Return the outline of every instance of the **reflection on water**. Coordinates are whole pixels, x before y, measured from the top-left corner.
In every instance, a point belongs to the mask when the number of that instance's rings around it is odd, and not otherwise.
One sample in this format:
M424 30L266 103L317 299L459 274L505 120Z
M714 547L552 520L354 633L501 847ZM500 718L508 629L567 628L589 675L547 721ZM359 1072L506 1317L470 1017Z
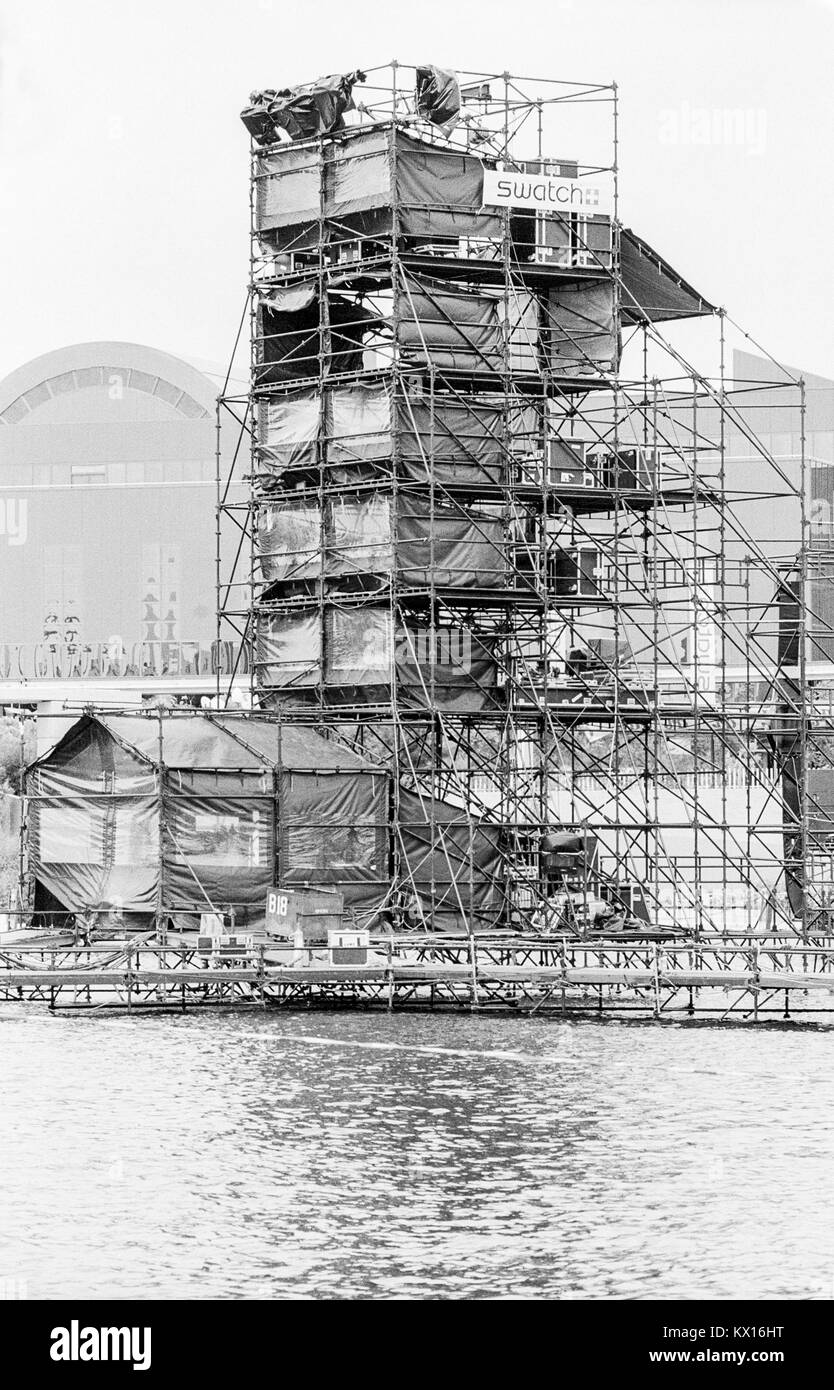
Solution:
M798 1298L834 1296L834 1216L826 1194L833 1157L829 1117L834 1103L830 1034L813 1031L496 1018L216 1012L184 1017L51 1017L35 1009L4 1005L0 1013L1 1285L23 1279L28 1297L456 1297Z

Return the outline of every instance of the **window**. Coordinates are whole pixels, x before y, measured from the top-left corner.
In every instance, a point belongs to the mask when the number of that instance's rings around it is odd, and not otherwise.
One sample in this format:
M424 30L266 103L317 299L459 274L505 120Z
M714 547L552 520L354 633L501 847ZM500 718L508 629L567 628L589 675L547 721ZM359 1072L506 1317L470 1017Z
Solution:
M71 485L76 486L85 486L106 484L107 478L107 470L105 465L71 465Z

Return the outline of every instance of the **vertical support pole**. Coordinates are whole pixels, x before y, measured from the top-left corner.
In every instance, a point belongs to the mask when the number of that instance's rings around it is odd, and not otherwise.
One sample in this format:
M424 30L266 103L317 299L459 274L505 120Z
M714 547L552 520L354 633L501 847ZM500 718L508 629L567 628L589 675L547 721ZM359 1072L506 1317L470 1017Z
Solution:
M807 511L806 448L806 385L804 379L799 380L800 399L800 525L798 647L798 690L797 699L798 735L800 770L798 839L800 858L799 876L802 889L802 940L807 944L810 932L809 883L812 867L808 784L808 727L810 700L808 687L807 666L809 582Z
M161 704L157 710L158 731L157 766L158 853L157 860L158 875L156 901L156 941L163 946L167 944L167 929L164 924L165 920L164 882L165 870L165 830L164 826L165 808L164 785L164 749L163 710Z
M25 774L26 759L25 754L25 718L23 710L19 712L20 773L19 786L19 823L18 846L18 907L20 915L15 925L22 926L25 899L26 881L26 831L28 823L28 801Z
M656 941L653 944L653 977L654 999L654 1014L656 1018L660 1017L661 1010L660 999L659 962L659 947Z
M469 951L471 975L471 992L470 1007L474 1010L478 1008L480 1004L478 978L477 947L477 941L475 936L470 931L469 942Z
M221 704L221 688L222 614L223 610L222 587L222 485L221 472L222 468L221 455L221 398L218 394L215 407L215 569L216 609L215 617L216 649L215 659L216 675L215 697L218 709Z

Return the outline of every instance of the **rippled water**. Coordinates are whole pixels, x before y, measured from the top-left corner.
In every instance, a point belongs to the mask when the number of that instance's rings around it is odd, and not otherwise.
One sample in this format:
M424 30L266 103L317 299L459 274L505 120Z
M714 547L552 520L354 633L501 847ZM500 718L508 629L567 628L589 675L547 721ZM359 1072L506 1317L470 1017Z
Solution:
M17 1281L27 1297L458 1297L799 1298L834 1296L834 1217L829 1199L834 1099L832 1034L821 1031L496 1018L218 1012L180 1017L52 1017L28 1005L0 1010L0 1282Z

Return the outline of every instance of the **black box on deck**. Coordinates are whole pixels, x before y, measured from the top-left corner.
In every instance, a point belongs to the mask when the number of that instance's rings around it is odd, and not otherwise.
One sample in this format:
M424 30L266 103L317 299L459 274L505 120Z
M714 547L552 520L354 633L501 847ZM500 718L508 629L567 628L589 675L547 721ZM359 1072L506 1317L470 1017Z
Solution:
M652 490L658 471L658 455L656 450L639 447L619 449L616 453L608 453L601 456L602 483L605 488L612 490Z
M603 592L603 561L602 552L597 546L582 546L552 552L552 581L554 592L560 596L599 597Z
M579 443L570 443L561 439L550 439L547 444L547 475L549 485L556 488L560 486L590 488L599 486L599 477L593 466L595 461L588 453L586 445Z

